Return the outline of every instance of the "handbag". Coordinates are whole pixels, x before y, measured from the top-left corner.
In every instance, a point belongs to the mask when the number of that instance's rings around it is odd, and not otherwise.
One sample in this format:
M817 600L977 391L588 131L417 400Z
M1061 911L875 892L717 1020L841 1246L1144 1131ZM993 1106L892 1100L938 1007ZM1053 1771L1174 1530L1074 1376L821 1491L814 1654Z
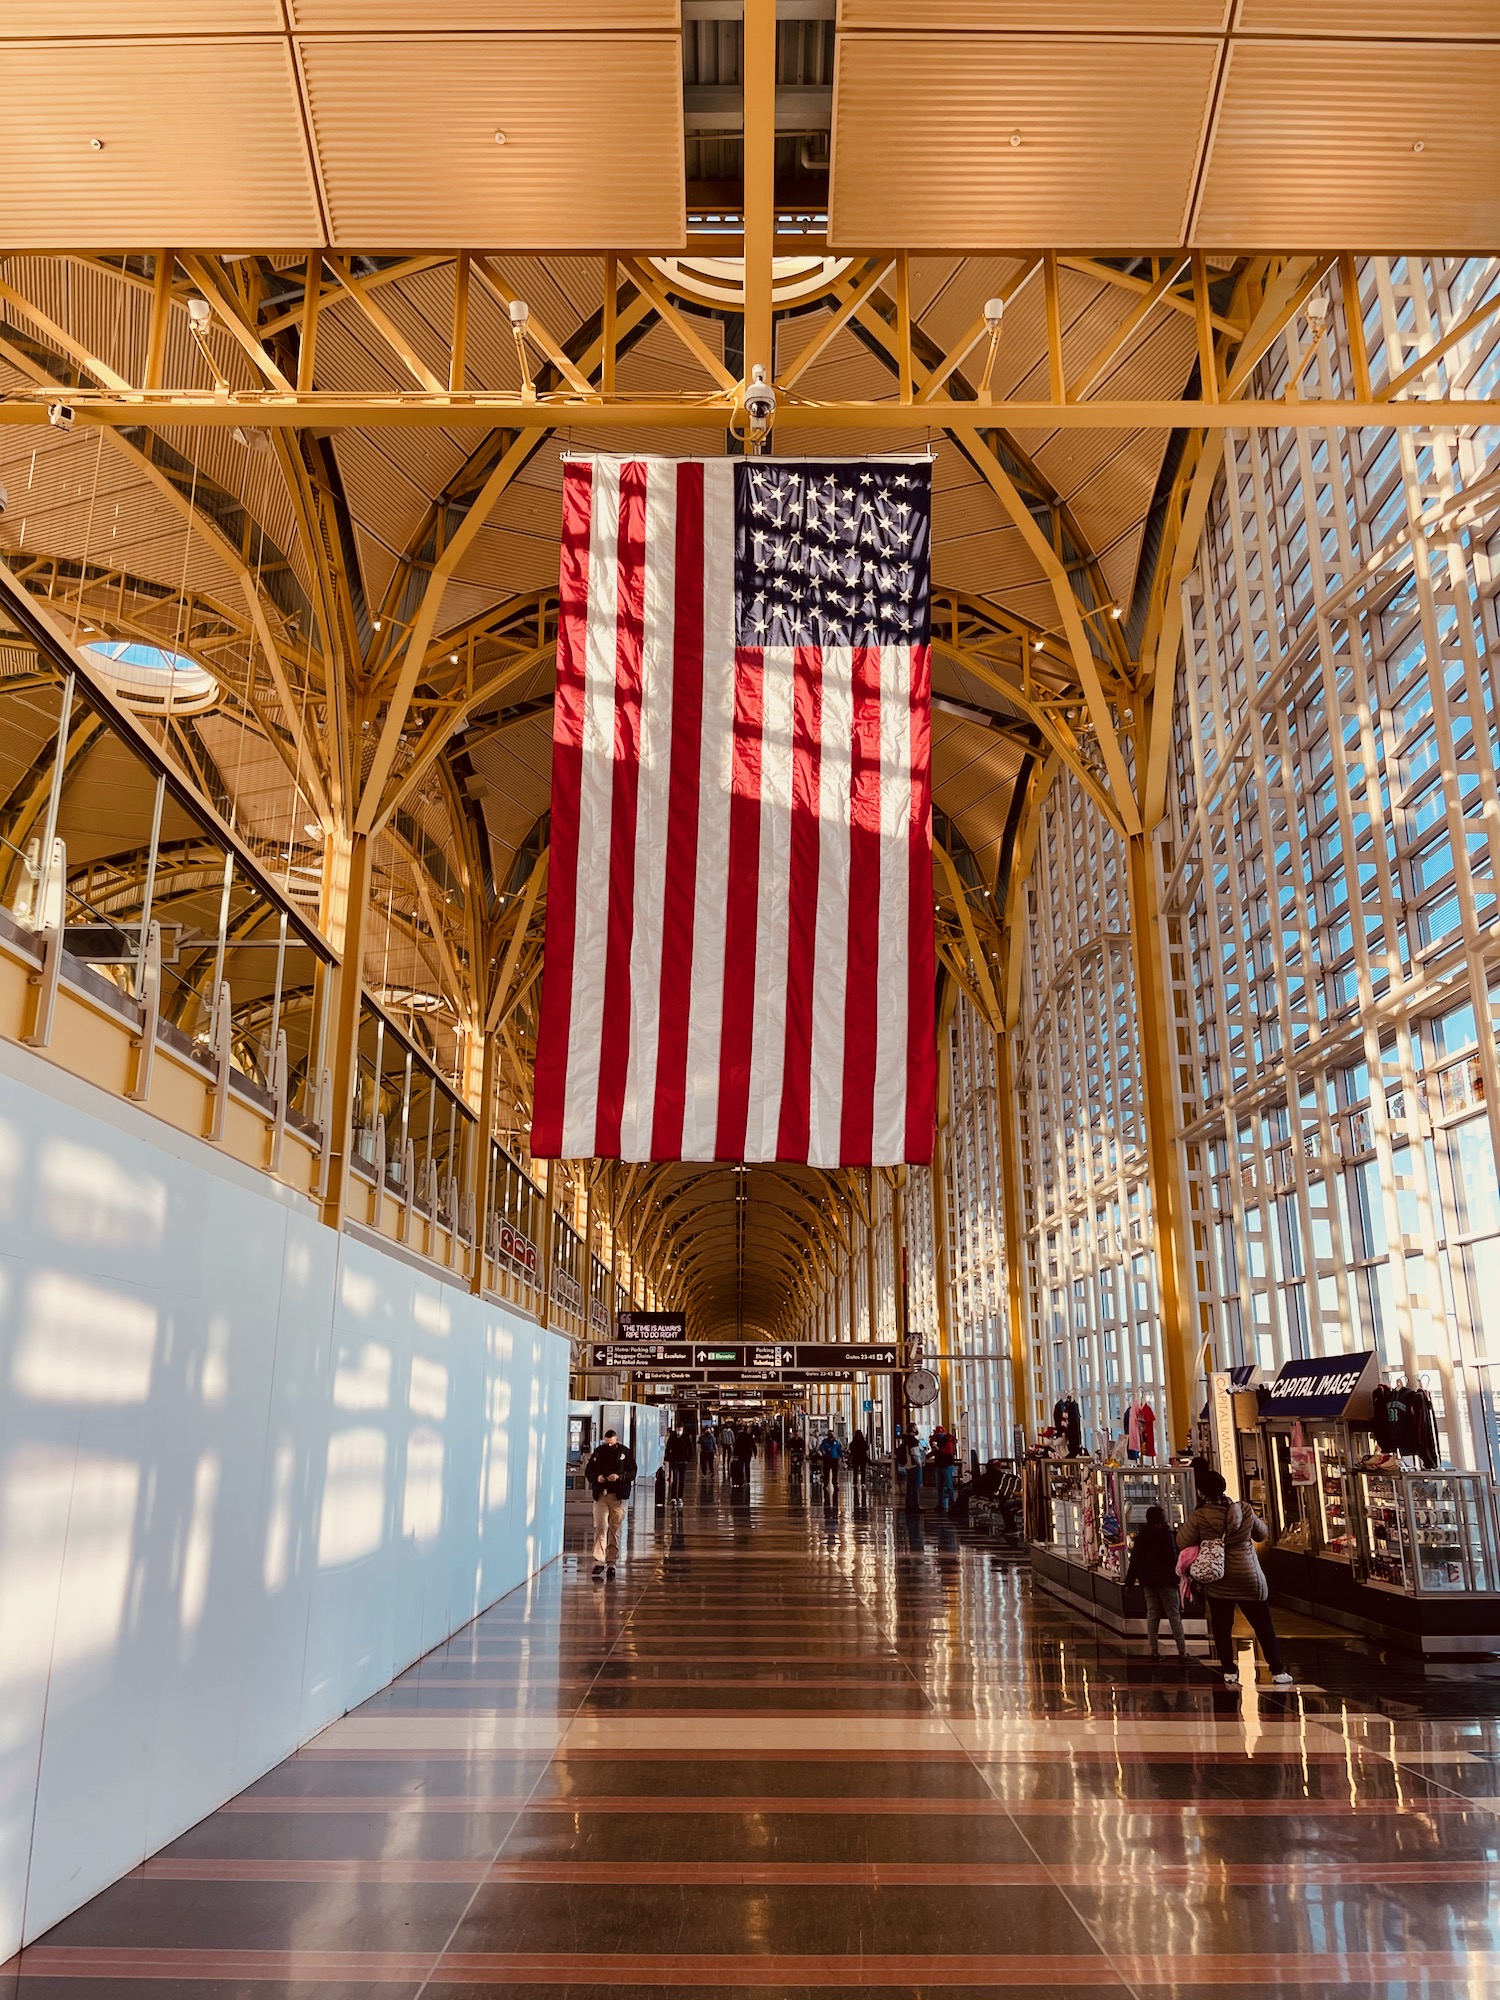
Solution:
M1197 1552L1188 1570L1188 1574L1196 1584L1209 1585L1223 1581L1225 1574L1225 1548L1222 1538L1208 1536L1200 1542Z

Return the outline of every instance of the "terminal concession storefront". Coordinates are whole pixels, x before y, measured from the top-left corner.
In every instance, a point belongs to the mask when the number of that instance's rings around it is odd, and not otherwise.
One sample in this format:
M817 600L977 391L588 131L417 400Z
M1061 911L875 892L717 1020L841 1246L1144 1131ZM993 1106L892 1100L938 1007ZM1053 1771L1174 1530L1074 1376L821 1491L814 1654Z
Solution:
M1274 1600L1401 1649L1431 1656L1500 1652L1500 1594L1492 1498L1479 1474L1449 1470L1378 1448L1372 1425L1381 1372L1376 1354L1358 1353L1288 1361L1273 1381L1258 1388L1256 1420L1237 1435L1242 1490L1268 1522L1273 1538L1262 1554Z

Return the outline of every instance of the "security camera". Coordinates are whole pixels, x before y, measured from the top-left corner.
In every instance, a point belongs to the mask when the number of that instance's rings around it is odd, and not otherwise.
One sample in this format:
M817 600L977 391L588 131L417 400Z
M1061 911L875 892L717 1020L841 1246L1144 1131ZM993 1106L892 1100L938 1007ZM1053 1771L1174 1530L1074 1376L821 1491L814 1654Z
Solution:
M744 407L750 423L752 437L761 438L767 434L776 413L776 396L774 388L765 380L765 368L757 362L752 369L751 380L744 393Z
M48 423L54 427L65 430L71 429L75 422L75 409L66 403L55 402L48 405Z

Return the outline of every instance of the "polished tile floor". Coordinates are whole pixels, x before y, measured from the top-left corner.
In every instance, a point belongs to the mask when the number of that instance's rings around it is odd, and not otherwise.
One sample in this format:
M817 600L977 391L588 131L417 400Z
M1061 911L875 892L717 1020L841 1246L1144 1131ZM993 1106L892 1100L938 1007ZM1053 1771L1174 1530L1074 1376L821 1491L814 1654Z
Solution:
M694 1476L680 1521L664 1520L638 1495L625 1562L612 1585L591 1582L580 1509L563 1560L0 1971L2 2000L89 2000L163 1992L188 2000L503 1992L543 2000L719 1995L745 1988L785 1995L1173 1992L1208 2000L1222 1990L1479 1999L1500 1987L1500 1681L1475 1668L1427 1679L1330 1634L1305 1631L1288 1642L1295 1689L1240 1688L1103 1638L1032 1587L1025 1563L981 1537L842 1497L834 1510L759 1475L749 1504Z

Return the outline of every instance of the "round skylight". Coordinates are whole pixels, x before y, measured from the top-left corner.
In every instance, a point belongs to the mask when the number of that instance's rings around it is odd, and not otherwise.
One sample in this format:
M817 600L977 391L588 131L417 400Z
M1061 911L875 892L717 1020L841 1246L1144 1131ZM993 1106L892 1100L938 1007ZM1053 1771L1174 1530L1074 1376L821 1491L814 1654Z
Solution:
M220 692L216 680L193 659L169 649L134 641L94 641L86 645L85 652L119 699L136 713L194 715L214 707Z
M743 257L695 256L690 254L676 257L658 257L650 260L674 292L697 301L725 308L743 307L745 300L745 265ZM773 259L773 300L777 309L783 310L808 301L833 284L852 262L849 258L810 254L784 256Z

